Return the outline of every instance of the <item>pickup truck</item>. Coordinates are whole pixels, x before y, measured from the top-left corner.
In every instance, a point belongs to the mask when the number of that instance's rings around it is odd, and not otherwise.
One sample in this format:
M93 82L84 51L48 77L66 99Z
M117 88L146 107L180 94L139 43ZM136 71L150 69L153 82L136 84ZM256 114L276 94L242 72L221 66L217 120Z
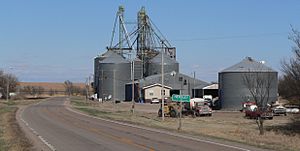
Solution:
M285 115L286 117L287 113L286 108L282 106L278 106L273 108L272 107L273 114L276 115Z
M209 106L205 104L205 105L198 103L196 103L195 108L195 115L198 116L212 116L212 110Z
M273 115L272 110L269 110L269 109L265 111L259 110L258 109L256 105L252 105L248 107L247 107L245 111L245 117L247 117L251 119L258 119L256 118L260 117L264 119L271 119L269 120L273 119Z

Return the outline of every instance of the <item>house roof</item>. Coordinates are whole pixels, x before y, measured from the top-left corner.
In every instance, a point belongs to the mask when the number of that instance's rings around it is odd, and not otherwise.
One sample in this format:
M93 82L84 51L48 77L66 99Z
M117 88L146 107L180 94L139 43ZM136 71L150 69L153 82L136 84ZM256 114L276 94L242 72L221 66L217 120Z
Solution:
M195 79L184 74L180 73L176 73L175 75L171 72L169 73L165 73L164 76L164 84L171 87L173 89L181 89L183 82L184 84L184 80L185 80L191 84L193 85L195 83L194 87L198 87L202 88L210 84L208 84L208 83L198 79ZM161 83L161 74L155 74L157 75L152 75L139 80L140 85L143 87L157 83ZM182 81L181 82L177 80L181 77L182 77Z
M202 88L203 89L218 89L218 85L219 84L215 83L213 84L212 84Z
M163 86L159 83L154 83L156 84L147 85L149 86L144 86L143 89L146 89L157 86L161 87ZM173 89L171 87L164 85L164 88Z

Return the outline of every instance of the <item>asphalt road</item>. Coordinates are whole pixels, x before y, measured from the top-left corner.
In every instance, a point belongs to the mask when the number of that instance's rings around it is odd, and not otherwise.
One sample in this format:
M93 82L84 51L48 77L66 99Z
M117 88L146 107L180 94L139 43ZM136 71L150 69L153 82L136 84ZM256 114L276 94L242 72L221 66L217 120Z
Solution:
M202 151L226 151L245 150L245 149L228 145L224 145L208 141L194 140L180 137L163 133L156 132L119 124L100 119L96 119L80 114L78 114L67 109L64 104L64 98L53 98L46 101L26 108L21 117L27 122L29 127L35 131L56 150L61 151L140 151L144 150L149 151L159 150L166 151L188 151L193 150Z

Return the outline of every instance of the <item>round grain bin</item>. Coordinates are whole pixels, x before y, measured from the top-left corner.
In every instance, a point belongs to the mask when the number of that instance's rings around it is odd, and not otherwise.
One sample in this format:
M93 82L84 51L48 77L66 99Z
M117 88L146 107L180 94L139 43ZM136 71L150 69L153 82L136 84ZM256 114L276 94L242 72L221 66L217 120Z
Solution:
M219 73L219 97L221 104L222 109L227 110L239 110L242 108L242 104L247 101L254 101L253 96L248 89L252 86L246 83L245 79L250 79L257 82L261 81L265 83L263 87L269 90L269 94L268 103L270 103L277 100L278 82L278 73L269 67L268 67L262 62L258 62L247 56L245 59L238 63L230 67L225 69Z
M140 59L136 58L134 61L134 79L142 79L143 75L142 67L142 63Z
M118 54L113 51L107 51L107 52L100 56L98 71L99 83L99 88L98 90L99 98L110 100L119 100L121 101L125 99L125 84L129 82L131 78L131 65L129 61L127 60L122 56Z
M153 58L148 62L148 68L147 73L148 76L157 74L161 74L161 68L162 62L161 64L162 58L162 54L161 52ZM168 73L174 71L178 73L179 73L179 64L175 59L169 58L171 57L165 54L163 55L164 57L164 73Z

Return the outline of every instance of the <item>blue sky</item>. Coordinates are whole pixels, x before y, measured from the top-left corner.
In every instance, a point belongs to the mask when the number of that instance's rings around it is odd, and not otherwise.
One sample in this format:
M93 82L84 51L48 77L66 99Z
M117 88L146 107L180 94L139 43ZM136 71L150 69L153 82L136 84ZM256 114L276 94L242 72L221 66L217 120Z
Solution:
M125 20L134 21L138 10L144 5L152 20L173 46L177 47L177 59L180 63L180 71L189 75L196 70L197 77L208 82L217 81L217 73L222 70L240 61L248 55L257 60L265 60L267 65L280 72L280 61L292 56L291 48L293 44L288 38L291 25L300 30L300 0L228 0L224 1L218 0L177 1L171 0L160 1L142 0L115 1L109 0L92 0L86 1L80 0L0 0L0 69L16 74L21 81L58 82L69 80L76 82L83 82L85 78L93 72L93 58L98 54L105 52L105 47L109 45L115 14L119 5L123 5L125 9Z

